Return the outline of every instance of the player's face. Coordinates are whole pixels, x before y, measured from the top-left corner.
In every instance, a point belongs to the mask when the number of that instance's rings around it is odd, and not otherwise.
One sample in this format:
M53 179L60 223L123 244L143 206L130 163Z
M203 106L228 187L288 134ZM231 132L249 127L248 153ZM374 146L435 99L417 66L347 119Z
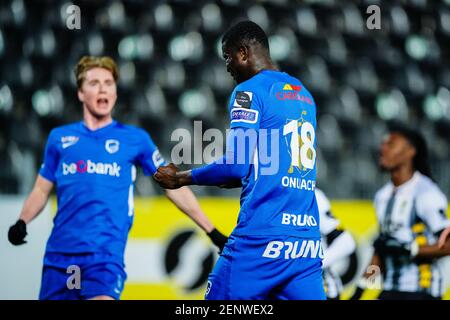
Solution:
M225 59L227 71L238 84L246 80L247 80L246 74L246 70L247 60L245 56L239 50L227 47L225 44L222 46L222 50L223 58Z
M393 132L395 133L391 133L384 138L381 144L380 153L379 164L382 169L390 171L395 169L407 162L412 160L415 154L415 150L414 148L405 137L400 134Z
M79 99L83 104L89 113L97 118L110 117L117 98L116 83L111 72L106 69L97 67L91 69L86 72L86 75L81 87L78 91L78 95Z

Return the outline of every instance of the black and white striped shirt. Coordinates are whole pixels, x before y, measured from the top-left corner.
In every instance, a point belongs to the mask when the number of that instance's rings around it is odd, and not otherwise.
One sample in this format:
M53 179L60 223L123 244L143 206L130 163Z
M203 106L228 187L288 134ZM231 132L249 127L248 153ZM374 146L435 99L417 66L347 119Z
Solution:
M450 220L446 218L447 202L446 197L435 183L429 178L416 171L412 178L400 186L396 187L390 181L376 193L374 201L380 231L388 234L403 243L410 243L415 241L420 245L434 245L441 230L450 225ZM384 259L385 272L383 286L385 291L422 292L437 297L442 296L443 292L442 283L442 276L435 259L412 259L408 257L397 257L389 256Z
M331 206L329 200L321 190L316 187L315 192L319 211L320 223L320 231L322 239L322 245L324 249L323 272L323 279L327 298L334 299L338 299L343 289L341 278L333 269L333 265L337 262L353 253L356 248L356 244L352 236L346 231L341 228L339 220L331 214Z

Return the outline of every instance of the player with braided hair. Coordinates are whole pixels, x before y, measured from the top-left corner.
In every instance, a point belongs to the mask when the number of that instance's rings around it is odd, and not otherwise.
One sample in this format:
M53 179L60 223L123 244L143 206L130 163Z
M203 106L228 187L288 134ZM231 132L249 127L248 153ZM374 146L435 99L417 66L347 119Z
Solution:
M382 142L379 163L381 168L389 172L391 177L390 181L376 193L374 203L379 225L379 235L374 242L374 252L371 264L379 267L383 276L383 290L378 299L439 299L443 293L441 271L436 263L437 259L450 254L450 240L439 249L436 241L443 229L450 225L450 220L446 218L447 199L436 183L432 180L430 168L428 162L428 155L426 142L420 133L403 125L391 124L389 128L389 133ZM365 280L374 274L367 272L352 298L356 299L360 297L364 288Z

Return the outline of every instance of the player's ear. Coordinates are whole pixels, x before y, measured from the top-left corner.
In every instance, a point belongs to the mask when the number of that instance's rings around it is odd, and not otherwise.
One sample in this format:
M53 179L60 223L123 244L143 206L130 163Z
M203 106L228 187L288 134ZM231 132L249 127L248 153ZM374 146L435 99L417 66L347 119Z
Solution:
M416 156L417 152L416 148L412 147L409 149L411 149L410 153L411 151L411 157L414 158Z
M248 59L249 52L249 48L246 46L243 45L239 47L239 55L241 60L243 61L247 61Z
M77 93L78 98L80 102L84 102L84 94L81 88L78 88Z
M417 152L415 147L411 145L408 145L408 148L406 152L407 152L409 158L413 159L415 156Z

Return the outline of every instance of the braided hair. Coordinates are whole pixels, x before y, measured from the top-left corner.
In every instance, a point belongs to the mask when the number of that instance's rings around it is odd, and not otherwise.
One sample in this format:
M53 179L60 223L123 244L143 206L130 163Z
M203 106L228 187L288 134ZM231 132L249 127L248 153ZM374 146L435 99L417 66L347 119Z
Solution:
M405 125L397 123L392 123L388 125L388 129L390 133L396 133L401 135L408 140L408 142L417 150L413 159L413 165L414 169L418 171L424 175L432 179L428 156L428 149L426 141L421 133L418 131L408 127Z

